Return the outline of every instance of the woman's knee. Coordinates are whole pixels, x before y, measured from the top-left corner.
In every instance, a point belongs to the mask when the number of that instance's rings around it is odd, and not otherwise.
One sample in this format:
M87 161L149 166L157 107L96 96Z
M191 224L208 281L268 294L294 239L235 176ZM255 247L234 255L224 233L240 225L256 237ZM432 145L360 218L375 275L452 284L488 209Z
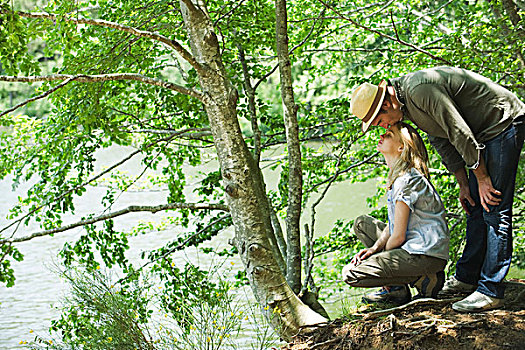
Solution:
M367 215L361 215L354 220L353 229L356 234L359 232L364 232L364 225L367 219Z
M358 280L354 272L354 270L356 266L353 264L349 264L345 266L344 266L342 270L342 277L343 281L351 286L356 286L356 283L358 283Z

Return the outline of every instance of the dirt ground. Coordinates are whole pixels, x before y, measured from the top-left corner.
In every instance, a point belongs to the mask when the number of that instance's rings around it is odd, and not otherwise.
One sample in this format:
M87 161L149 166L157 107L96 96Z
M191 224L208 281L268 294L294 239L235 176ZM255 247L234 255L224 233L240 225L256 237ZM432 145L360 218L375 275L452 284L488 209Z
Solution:
M481 313L463 314L452 310L451 305L461 297L442 300L418 300L397 308L385 309L359 310L360 313L345 318L332 321L322 326L304 330L289 344L281 350L301 350L305 349L330 350L361 349L419 349L466 350L481 349L485 350L496 349L515 349L525 350L525 280L510 280L507 284L504 308Z

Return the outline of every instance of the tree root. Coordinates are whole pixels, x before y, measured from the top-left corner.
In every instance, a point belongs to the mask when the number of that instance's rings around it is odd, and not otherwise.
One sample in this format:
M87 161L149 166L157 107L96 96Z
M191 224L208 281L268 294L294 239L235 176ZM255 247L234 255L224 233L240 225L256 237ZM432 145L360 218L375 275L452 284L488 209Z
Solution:
M434 299L428 298L415 300L403 305L397 307L371 312L363 316L363 320L372 320L378 318L382 316L396 313L404 310L414 306L430 305L435 306L445 305L450 303L462 299L459 297L454 298L444 299Z

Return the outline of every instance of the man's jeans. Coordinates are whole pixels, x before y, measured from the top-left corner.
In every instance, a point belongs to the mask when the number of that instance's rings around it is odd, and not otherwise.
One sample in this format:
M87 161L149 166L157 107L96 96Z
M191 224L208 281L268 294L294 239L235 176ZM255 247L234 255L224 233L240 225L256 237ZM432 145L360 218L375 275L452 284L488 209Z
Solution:
M463 282L478 285L477 292L496 298L504 298L504 287L502 282L508 271L510 266L512 251L512 208L518 162L525 135L525 123L521 122L511 126L499 135L485 143L483 154L484 160L494 188L501 191L501 202L494 206L489 206L490 212L486 212L480 204L480 200L477 180L472 170L469 171L469 186L471 195L475 202L474 207L467 203L470 213L467 217L466 244L464 251L456 266L456 278Z

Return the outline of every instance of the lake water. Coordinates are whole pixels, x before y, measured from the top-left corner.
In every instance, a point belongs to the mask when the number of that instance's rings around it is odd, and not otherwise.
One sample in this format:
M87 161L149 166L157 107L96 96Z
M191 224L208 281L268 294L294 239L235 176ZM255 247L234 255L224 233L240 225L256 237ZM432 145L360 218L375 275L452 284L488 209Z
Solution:
M67 232L59 233L54 237L41 237L22 243L17 246L25 257L23 262L13 264L16 276L15 286L10 288L0 285L0 349L23 349L22 340L31 341L35 334L46 335L52 319L57 318L60 313L58 309L60 299L66 294L67 288L51 270L54 263L58 262L57 253L66 241L74 241L82 232L82 227ZM337 219L351 219L368 211L365 198L375 192L375 182L369 182L362 184L339 184L333 185L317 209L316 234L325 234ZM131 261L140 262L140 252L157 248L174 239L177 234L177 227L131 238L130 249L127 254ZM80 198L76 200L76 216L67 216L64 220L64 224L75 222L82 216L89 213L100 213L101 208L99 200L106 190L105 186L92 187ZM117 210L132 205L153 205L165 203L167 191L156 191L140 190L123 194L112 210ZM0 228L5 227L8 210L16 202L19 195L23 195L27 187L22 187L13 193L9 180L0 181L0 192L3 198L0 204ZM116 230L132 229L139 221L158 221L172 213L134 213L115 219ZM98 153L99 166L113 164L126 154L131 153L131 148L114 148ZM176 261L182 265L188 260L205 266L210 263L210 257L192 249L176 254ZM140 159L134 159L119 169L127 172L131 175L141 172ZM206 245L222 250L227 240L224 236L233 236L230 229ZM268 189L274 189L278 179L276 174L265 169ZM16 236L24 236L39 231L38 227L31 225L19 229ZM339 304L325 305L332 316L338 316ZM230 258L233 265L241 267L240 258ZM311 216L306 211L303 222L309 222ZM247 329L244 336L249 340L251 330ZM215 167L212 161L207 167Z

